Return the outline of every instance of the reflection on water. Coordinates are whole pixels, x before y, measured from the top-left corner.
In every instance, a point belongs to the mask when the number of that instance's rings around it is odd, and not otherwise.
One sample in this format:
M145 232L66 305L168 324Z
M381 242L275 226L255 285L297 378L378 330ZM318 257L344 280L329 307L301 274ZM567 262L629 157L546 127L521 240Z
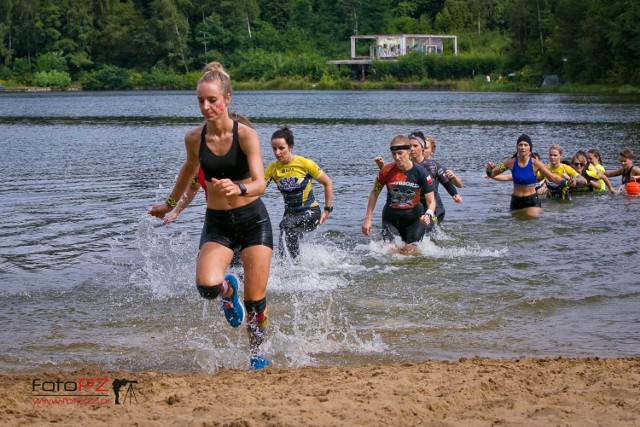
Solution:
M636 137L640 120L640 103L594 96L417 92L286 92L242 92L234 95L233 109L250 117L262 139L265 164L273 159L267 140L278 124L290 124L296 136L295 153L315 159L334 181L335 209L328 222L306 238L298 265L275 258L269 282L269 304L271 315L271 353L277 367L317 364L350 364L480 356L515 357L524 355L615 356L639 354L640 317L635 309L640 299L640 259L636 252L639 198L588 194L569 202L545 201L540 220L517 221L508 210L511 185L482 179L485 161L499 161L513 153L517 136L525 131L533 137L534 149L544 156L550 144L561 144L567 153L598 147L607 168L617 167L617 152L624 147L638 148ZM39 94L0 96L0 135L3 190L0 205L0 322L1 368L75 367L94 362L113 369L214 370L220 367L247 368L245 330L229 330L215 303L205 304L194 290L194 263L204 207L202 195L168 229L146 214L146 208L167 195L184 156L184 132L200 120L193 92L157 93ZM388 256L382 242L361 235L360 226L376 170L373 157L387 154L391 137L419 128L437 138L436 158L464 179L462 205L445 196L446 220L436 236L421 243L419 257ZM276 228L283 211L281 197L274 187L263 196ZM379 231L381 199L374 214L374 231ZM321 201L322 186L315 187Z

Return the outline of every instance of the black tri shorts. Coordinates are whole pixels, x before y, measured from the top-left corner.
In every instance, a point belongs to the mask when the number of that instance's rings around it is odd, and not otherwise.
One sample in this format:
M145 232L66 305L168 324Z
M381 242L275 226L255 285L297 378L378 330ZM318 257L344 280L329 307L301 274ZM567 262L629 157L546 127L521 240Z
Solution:
M420 203L416 208L403 210L391 208L385 204L382 215L382 235L384 240L388 241L392 241L395 235L399 235L404 243L410 244L418 242L422 240L425 234L425 225L419 220L423 214L423 207Z
M538 194L532 194L534 195L524 196L520 197L512 195L511 200L510 206L510 210L517 210L532 207L541 207L541 203Z
M261 245L273 248L273 235L271 221L264 203L259 198L247 205L232 210L220 210L206 209L205 220L200 239L200 247L207 242L215 242L234 250L242 250L250 246Z

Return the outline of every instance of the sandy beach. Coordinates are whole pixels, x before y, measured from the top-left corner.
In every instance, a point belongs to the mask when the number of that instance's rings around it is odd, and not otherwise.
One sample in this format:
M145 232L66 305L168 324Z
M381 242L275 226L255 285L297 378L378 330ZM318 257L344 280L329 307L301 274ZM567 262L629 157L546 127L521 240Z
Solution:
M310 367L294 369L271 368L258 372L222 370L214 374L201 373L179 374L148 372L109 372L94 368L71 372L46 372L0 374L0 423L4 426L33 425L242 426L386 426L404 425L439 426L640 426L640 357L604 359L532 359L502 360L481 358L465 359L456 362L434 361L396 365L380 365L349 367ZM118 379L132 381L119 388L119 404L115 404L113 382Z

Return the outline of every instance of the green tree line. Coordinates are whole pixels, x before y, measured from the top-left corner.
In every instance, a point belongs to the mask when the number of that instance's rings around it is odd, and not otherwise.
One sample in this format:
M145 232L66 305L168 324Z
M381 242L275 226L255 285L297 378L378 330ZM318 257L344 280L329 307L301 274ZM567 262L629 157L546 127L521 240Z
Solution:
M459 53L458 57L410 55L393 64L375 63L369 78L405 81L464 79L480 74L507 75L512 73L535 82L545 74L558 74L566 83L640 86L640 3L636 0L119 0L1 0L0 5L0 81L64 88L76 83L85 89L170 88L193 88L204 64L212 60L221 61L237 81L269 81L286 78L320 83L351 78L349 71L326 63L331 59L349 59L351 34L450 34L458 36Z

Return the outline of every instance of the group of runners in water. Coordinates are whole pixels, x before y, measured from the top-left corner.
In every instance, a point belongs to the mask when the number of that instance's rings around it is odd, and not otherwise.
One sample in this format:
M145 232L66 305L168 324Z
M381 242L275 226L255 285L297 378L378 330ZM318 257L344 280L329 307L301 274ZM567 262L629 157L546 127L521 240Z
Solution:
M445 211L439 191L439 184L443 186L456 203L462 203L462 198L455 187L462 188L464 183L452 170L444 168L435 160L431 158L436 146L435 139L416 130L407 136L397 135L391 140L390 149L393 161L385 166L382 156L375 157L375 161L380 169L369 196L362 231L366 235L372 235L372 218L377 199L383 188L387 189L386 201L382 211L382 236L385 241L394 241L397 235L402 241L403 245L391 251L406 254L414 254L418 252L417 244L436 226L444 221Z
M608 171L604 168L599 151L593 148L586 152L581 150L575 153L569 161L564 161L562 147L556 144L551 145L548 152L549 164L545 165L538 154L534 152L531 138L524 133L516 140L516 154L496 166L492 161L486 164L486 177L500 181L514 181L510 207L511 211L522 211L526 216L537 217L541 211L540 196L570 200L571 195L590 192L609 192L616 194L616 190L610 181L609 177L622 176L622 183L626 192L630 194L637 194L636 186L640 186L640 167L634 165L634 155L631 149L626 148L620 151L619 156L620 167L615 170ZM499 175L508 170L511 171L511 175Z
M294 136L289 128L281 127L271 136L271 146L276 160L264 168L258 134L246 118L228 112L232 92L230 78L219 62L208 63L195 91L204 122L185 134L186 157L172 190L165 201L151 207L148 214L164 220L165 225L176 219L200 189L204 189L207 206L196 265L196 287L201 297L208 300L220 298L222 310L228 323L235 328L245 323L249 339L249 363L252 370L260 370L270 365L265 343L269 318L266 293L274 245L270 217L260 197L270 182L274 182L283 196L285 208L280 224L279 253L294 260L300 253L299 241L303 234L312 231L327 220L333 211L333 183L327 174L312 160L293 154ZM393 161L385 165L382 156L373 159L380 169L369 197L362 230L365 235L372 235L372 218L377 199L383 188L387 189L386 201L382 211L382 235L385 241L395 241L398 236L403 243L395 251L405 254L417 253L417 244L445 218L444 206L438 190L440 183L457 204L463 201L456 188L463 188L462 180L451 170L445 168L431 158L437 146L433 138L417 131L406 136L398 135L391 140L390 150ZM633 165L633 153L627 149L620 154L621 168L607 173L600 165L598 151L591 150L582 157L578 152L572 161L577 165L591 163L577 170L556 166L553 159L549 167L533 157L531 140L526 134L517 139L517 154L498 165L487 163L487 177L504 179L498 175L510 168L514 185L511 209L540 210L538 181L545 177L547 191L553 195L555 185L575 191L579 188L615 191L606 178L623 174L623 180L640 180L640 168ZM244 285L244 302L240 301L239 278L227 271L234 260L242 265ZM321 210L312 188L313 179L324 187L324 205ZM561 148L551 146L561 154Z

